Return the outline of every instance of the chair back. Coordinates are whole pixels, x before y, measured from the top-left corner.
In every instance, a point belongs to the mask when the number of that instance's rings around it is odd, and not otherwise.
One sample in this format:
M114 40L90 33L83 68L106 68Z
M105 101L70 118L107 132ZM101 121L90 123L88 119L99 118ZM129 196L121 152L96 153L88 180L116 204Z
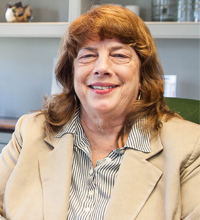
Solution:
M198 100L187 99L179 98L170 98L166 97L165 100L167 105L170 109L171 110L179 114L185 119L195 123L200 124L200 101Z

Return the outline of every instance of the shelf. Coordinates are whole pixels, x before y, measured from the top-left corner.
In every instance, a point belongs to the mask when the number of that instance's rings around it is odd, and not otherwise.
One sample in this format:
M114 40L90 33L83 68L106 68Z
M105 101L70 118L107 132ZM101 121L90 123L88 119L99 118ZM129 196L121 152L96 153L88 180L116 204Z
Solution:
M43 23L37 22L31 22L29 23L0 23L0 37L21 37L40 38L38 37L45 38L61 38L65 32L68 27L69 23L67 22L47 22Z
M59 22L49 23L51 22L44 23L36 22L38 23L31 22L29 23L0 23L0 37L30 37L35 38L39 37L44 38L61 38L65 32L69 25L69 23L67 22ZM150 30L154 38L175 38L196 39L200 39L200 22L183 22L185 23L179 22L146 22L146 23Z
M200 39L200 22L146 22L146 23L150 30L154 38L175 38L196 39Z

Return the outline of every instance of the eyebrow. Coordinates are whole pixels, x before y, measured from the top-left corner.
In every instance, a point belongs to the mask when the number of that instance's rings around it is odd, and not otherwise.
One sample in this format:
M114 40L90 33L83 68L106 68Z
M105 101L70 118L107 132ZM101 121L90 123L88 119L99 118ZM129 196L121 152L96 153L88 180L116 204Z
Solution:
M97 50L97 48L91 47L84 47L79 50L88 50L92 52L96 52Z
M111 52L121 49L127 49L130 47L126 46L120 45L118 46L114 46L110 48ZM98 49L94 47L84 47L79 50L88 50L92 52L94 52L98 51Z
M124 45L120 46L122 45L118 46L111 47L111 52L121 49L127 49L128 51L129 47L127 46L122 46Z

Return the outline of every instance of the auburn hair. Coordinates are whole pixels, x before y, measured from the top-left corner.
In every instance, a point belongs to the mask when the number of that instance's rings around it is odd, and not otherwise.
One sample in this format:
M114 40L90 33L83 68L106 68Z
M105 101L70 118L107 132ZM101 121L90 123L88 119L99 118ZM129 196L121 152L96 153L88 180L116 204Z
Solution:
M123 139L123 134L131 129L132 125L139 119L145 118L145 127L150 130L154 129L158 131L162 124L162 119L164 115L168 118L175 116L173 112L168 109L164 100L164 89L163 70L159 60L155 43L148 28L142 19L129 10L121 6L106 4L91 9L86 13L82 15L71 24L62 39L59 52L58 61L55 70L56 79L63 87L62 93L60 94L53 95L45 99L43 112L46 118L46 124L47 132L58 131L66 123L72 119L80 102L75 92L74 87L73 60L77 57L79 49L89 40L91 40L98 36L100 40L116 38L120 40L123 43L129 45L135 50L139 57L141 62L140 73L140 80L141 84L140 99L136 100L131 107L129 112L124 122L124 126L117 137Z

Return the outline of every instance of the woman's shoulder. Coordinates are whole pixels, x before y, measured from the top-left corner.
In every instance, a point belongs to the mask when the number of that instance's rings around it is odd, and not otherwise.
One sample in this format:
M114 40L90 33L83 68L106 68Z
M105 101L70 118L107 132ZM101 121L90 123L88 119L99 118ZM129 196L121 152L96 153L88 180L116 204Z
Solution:
M180 159L186 161L182 163L185 164L188 159L189 162L189 158L194 158L191 160L194 160L200 156L200 125L194 123L189 121L178 118L173 118L164 123L163 121L163 126L160 133L160 136L163 147L166 154L171 154L175 158L178 160Z
M33 112L35 113L31 113L23 115L19 118L16 124L16 128L19 127L24 128L22 127L32 126L36 125L40 127L41 126L43 127L45 123L45 117L43 113L41 112Z
M35 112L33 113L27 114L20 117L16 124L15 129L15 135L19 142L21 142L23 138L24 137L29 136L40 136L45 137L46 134L45 129L45 122L46 120L44 114L40 112Z
M173 136L177 136L178 133L181 136L186 136L190 137L199 136L200 134L200 125L183 119L175 117L174 117L170 119L164 122L163 121L163 126L161 130L161 133L166 134L170 133Z

